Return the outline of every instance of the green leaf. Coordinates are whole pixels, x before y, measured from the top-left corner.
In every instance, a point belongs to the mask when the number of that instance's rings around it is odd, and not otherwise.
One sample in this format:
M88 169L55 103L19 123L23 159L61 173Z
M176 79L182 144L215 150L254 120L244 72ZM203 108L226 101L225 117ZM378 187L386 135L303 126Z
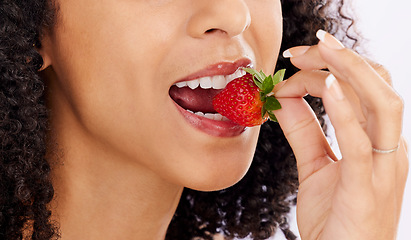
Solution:
M260 98L261 102L265 102L266 101L266 97L267 97L265 93L261 92L260 93Z
M265 101L264 107L269 111L281 109L281 105L277 99L273 96L270 96L266 98L266 103Z
M261 112L262 119L263 118L264 118L267 112L267 110L263 105Z
M267 78L267 77L263 71L261 69L259 73L263 80Z
M259 73L254 69L250 68L249 68L242 68L243 70L250 74L254 76L255 75Z
M255 76L253 76L253 80L255 84L256 84L259 89L262 89L263 88L263 84L259 81L257 80Z
M272 76L271 75L267 77L266 77L262 85L262 91L264 94L268 94L269 93L274 89L274 85Z
M254 82L256 82L256 80L262 84L265 78L265 74L264 73L262 74L254 69L248 68L243 68L243 70L250 74L254 76ZM258 86L259 86L257 83L255 84ZM262 89L260 87L258 88Z
M278 84L279 82L283 81L285 74L286 69L282 69L278 71L277 71L274 76L273 79L274 85Z
M269 111L268 112L269 118L271 121L278 122L278 120L275 115L275 114Z

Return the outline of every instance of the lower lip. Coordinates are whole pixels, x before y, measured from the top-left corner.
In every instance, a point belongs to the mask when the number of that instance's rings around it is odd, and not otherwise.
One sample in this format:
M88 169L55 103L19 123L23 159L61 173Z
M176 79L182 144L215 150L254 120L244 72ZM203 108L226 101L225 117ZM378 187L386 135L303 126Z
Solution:
M180 112L187 121L190 124L197 129L212 136L221 137L233 137L238 136L245 131L245 127L237 124L229 120L227 121L221 121L213 120L203 117L197 115L189 112L182 108L178 104L174 103Z

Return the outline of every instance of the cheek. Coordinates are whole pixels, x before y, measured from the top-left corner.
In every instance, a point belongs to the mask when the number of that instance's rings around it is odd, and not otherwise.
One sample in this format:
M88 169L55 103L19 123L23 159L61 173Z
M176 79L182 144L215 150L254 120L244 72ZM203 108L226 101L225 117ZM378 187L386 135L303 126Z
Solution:
M265 73L273 73L274 71L281 44L282 34L282 24L283 20L282 17L281 4L279 0L263 0L259 1L253 1L249 4L252 15L252 22L249 31L245 35L246 39L251 45L255 49L257 62L258 64L257 68L261 68Z
M114 4L109 1L99 4L92 1L65 1L60 4L60 21L53 36L53 63L53 67L59 77L60 85L69 104L68 108L73 108L77 119L84 127L96 134L103 133L110 136L130 133L127 129L135 129L143 125L151 126L159 118L158 114L168 98L169 83L165 83L159 78L155 78L162 58L167 53L166 48L160 48L171 31L165 24L174 24L169 21L158 21L163 18L152 18L163 13L142 12L141 9L149 9L143 2L129 3L125 6L120 3ZM156 129L147 129L154 133ZM169 29L167 33L164 29Z

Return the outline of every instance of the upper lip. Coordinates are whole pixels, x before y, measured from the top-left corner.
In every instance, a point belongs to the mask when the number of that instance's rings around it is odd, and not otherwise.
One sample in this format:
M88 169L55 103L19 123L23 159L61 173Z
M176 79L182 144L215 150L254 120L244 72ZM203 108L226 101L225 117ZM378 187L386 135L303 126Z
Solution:
M252 67L252 62L250 59L246 58L242 58L233 62L225 61L210 65L181 79L175 82L177 82L188 81L204 77L208 77L219 75L229 75L233 73L238 69L242 67Z

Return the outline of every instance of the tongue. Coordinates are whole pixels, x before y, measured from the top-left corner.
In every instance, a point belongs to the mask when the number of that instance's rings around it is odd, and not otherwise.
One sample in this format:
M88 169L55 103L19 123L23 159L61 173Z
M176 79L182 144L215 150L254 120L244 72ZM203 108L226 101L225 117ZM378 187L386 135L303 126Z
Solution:
M183 108L194 112L213 113L217 113L214 109L212 103L212 98L223 90L209 89L203 89L199 87L193 90L188 87L179 88L176 86L172 86L169 91L169 94L174 101Z

